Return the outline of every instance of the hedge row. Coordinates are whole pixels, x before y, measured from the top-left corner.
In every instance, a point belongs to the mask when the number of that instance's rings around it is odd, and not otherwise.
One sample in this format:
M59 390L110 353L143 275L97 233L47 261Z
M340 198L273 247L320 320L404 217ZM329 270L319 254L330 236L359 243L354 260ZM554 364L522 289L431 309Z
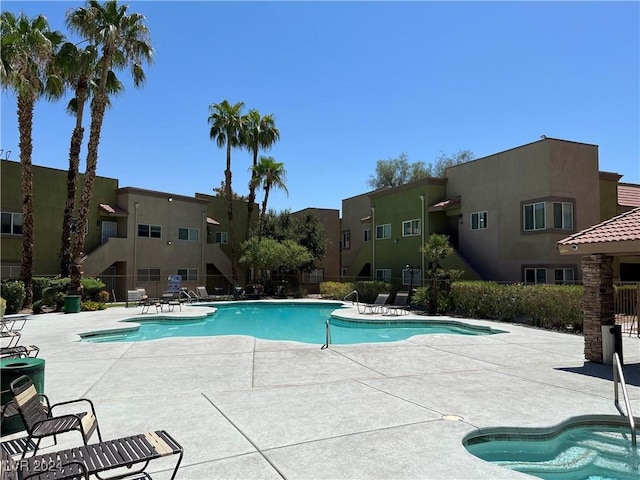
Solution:
M349 282L332 282L328 281L320 283L320 293L323 298L342 300L350 293L356 290L358 293L358 300L363 303L373 303L379 293L390 293L390 285L384 282L376 281L357 281L353 283Z
M453 313L472 318L506 321L522 320L532 325L549 329L582 331L582 321L583 317L582 308L583 286L553 285L528 285L516 284L504 285L491 282L475 281L473 282L455 282L452 286L452 303Z

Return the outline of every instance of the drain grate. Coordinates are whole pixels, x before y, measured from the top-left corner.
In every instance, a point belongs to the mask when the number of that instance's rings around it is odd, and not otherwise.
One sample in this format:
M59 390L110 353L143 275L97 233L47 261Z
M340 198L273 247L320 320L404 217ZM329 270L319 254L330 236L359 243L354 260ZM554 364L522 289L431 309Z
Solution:
M463 417L458 415L443 415L442 418L443 420L454 421L462 421L463 419Z

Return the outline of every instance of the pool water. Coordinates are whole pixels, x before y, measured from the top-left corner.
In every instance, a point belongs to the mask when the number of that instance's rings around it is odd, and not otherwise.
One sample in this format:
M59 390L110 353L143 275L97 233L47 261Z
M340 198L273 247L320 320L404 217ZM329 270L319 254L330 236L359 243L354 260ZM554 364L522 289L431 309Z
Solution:
M245 335L268 340L288 340L321 345L325 343L326 320L331 318L331 313L340 308L342 304L324 302L320 304L282 303L276 304L261 303L238 303L216 304L217 311L212 315L198 320L160 318L151 320L137 318L129 320L140 324L139 328L114 332L102 333L96 332L82 335L83 341L100 342L123 342L153 340L158 338L234 335ZM490 329L477 329L472 326L466 327L462 324L430 324L426 322L405 322L395 325L372 323L365 324L331 319L331 344L348 344L378 342L391 342L406 339L415 335L434 333L441 333L469 335L478 335L498 332Z
M591 480L615 479L620 480L632 479L636 480L640 479L640 451L632 446L629 425L590 425L571 427L553 435L529 435L507 434L473 438L467 442L466 447L469 452L480 458L513 470L548 480L586 479Z

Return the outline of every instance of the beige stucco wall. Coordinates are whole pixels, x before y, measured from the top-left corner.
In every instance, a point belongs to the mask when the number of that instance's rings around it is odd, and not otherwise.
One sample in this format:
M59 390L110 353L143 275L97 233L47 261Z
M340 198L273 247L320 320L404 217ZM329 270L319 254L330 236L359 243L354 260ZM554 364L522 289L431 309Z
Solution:
M597 146L551 139L544 139L539 141L447 169L447 196L462 195L461 218L459 226L459 250L466 259L473 264L484 278L500 281L513 282L523 281L523 266L543 268L566 267L574 268L578 277L580 273L579 262L559 255L554 247L557 241L578 230L598 222L600 213L599 196L598 155ZM522 221L522 203L536 201L550 202L555 201L570 201L574 203L574 230L553 230L553 217L551 209L547 209L546 230L533 232L523 232ZM471 230L471 213L488 211L488 229ZM548 281L552 272L548 271Z

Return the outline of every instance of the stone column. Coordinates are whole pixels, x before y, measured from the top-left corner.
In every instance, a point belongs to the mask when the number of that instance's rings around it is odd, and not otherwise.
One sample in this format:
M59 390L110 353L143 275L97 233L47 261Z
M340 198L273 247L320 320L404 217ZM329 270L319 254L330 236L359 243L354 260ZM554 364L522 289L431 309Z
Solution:
M601 325L615 325L614 304L613 271L613 257L599 254L594 254L582 257L582 269L584 290L583 297L583 330L585 345L585 359L603 364L602 333Z

